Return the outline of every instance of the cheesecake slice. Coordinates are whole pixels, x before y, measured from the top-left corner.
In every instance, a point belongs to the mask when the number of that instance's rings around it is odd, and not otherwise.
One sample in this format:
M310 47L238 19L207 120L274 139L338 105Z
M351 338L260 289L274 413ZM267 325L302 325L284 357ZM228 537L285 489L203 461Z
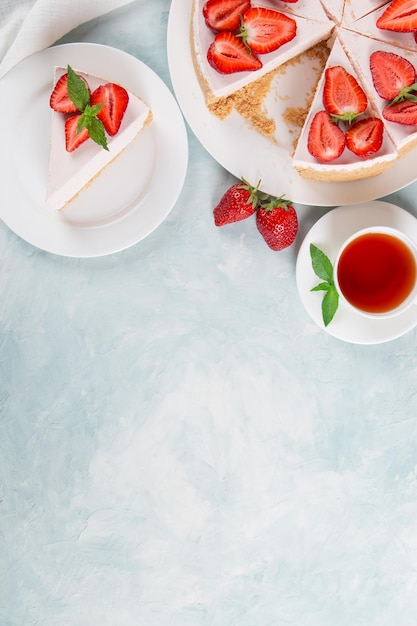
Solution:
M384 132L381 148L369 157L359 157L346 146L340 156L328 162L321 161L311 154L308 146L310 129L313 119L319 112L324 110L323 96L325 81L326 69L338 66L343 67L348 73L354 77L367 96L366 82L362 82L348 58L338 38L334 42L324 71L318 84L313 101L301 132L293 158L292 164L303 179L325 182L352 181L379 175L383 172L393 163L397 156L397 152L388 133ZM367 107L356 120L379 116L371 100L367 98L368 102ZM340 129L345 133L349 130L350 124L344 122L339 124Z
M122 120L120 128L114 136L107 136L108 151L96 143L92 139L88 139L72 152L68 152L66 148L65 129L65 120L70 116L53 110L50 131L50 152L46 199L48 206L57 211L64 209L82 190L92 183L97 177L136 137L145 126L152 121L152 113L148 105L140 98L127 90L129 98L127 107ZM84 79L92 93L98 86L106 84L106 80L93 75L76 70L76 74ZM56 67L54 74L54 86L67 70L62 67Z
M413 51L417 51L417 45L414 32L398 32L382 29L377 26L377 20L386 11L386 4L375 11L367 14L353 22L345 21L345 28L361 34L367 37L378 40L406 49Z
M383 111L389 102L381 98L376 91L373 85L373 80L370 65L370 57L373 52L380 51L396 54L408 60L417 71L417 52L413 52L406 50L401 50L396 46L380 41L346 30L340 34L343 44L347 50L352 62L362 81L368 85L369 89L369 94L373 101L379 115L383 118ZM384 120L385 127L400 155L407 153L412 149L417 146L417 125L406 125L386 120Z
M259 56L262 63L262 67L253 71L242 71L230 73L221 73L212 67L207 57L208 50L216 34L207 27L203 14L203 7L206 0L193 0L191 31L191 48L196 74L205 97L206 104L210 111L222 118L229 114L231 109L226 100L231 97L239 97L239 91L249 87L252 92L256 91L259 79L270 76L272 72L294 57L311 48L318 43L327 39L334 28L334 24L328 20L319 2L315 3L314 9L306 0L299 0L301 4L278 2L271 0L260 0L253 2L251 6L261 6L269 9L278 10L296 21L296 34L294 38L274 51ZM302 14L311 16L304 18Z

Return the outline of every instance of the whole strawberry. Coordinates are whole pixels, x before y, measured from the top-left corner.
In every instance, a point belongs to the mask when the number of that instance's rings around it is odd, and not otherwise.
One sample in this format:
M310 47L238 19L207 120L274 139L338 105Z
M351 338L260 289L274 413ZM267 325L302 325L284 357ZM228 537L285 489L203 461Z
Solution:
M295 239L298 231L298 221L297 214L290 200L284 200L282 196L278 198L273 198L266 204L257 210L256 219L257 228L270 248L275 251L281 250L291 245Z
M234 184L226 191L213 211L215 226L221 226L248 218L255 212L259 201L259 195L263 195L258 190L259 184L254 188L242 178L242 182Z

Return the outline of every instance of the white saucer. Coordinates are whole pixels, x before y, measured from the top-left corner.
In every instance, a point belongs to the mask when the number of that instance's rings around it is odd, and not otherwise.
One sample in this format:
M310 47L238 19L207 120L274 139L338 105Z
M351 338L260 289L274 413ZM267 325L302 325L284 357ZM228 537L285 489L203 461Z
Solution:
M297 288L303 305L316 324L332 336L345 341L358 344L376 344L390 341L403 335L417 325L417 306L399 315L388 319L372 320L351 311L340 302L333 320L325 327L322 318L321 305L324 292L312 292L311 289L321 281L315 274L312 268L310 253L310 244L312 243L322 250L333 263L339 246L343 241L357 230L375 225L382 225L394 227L406 233L411 238L417 241L417 218L398 206L382 201L373 201L367 203L351 206L341 207L331 210L315 223L306 236L302 243L298 254L296 266L296 278Z
M105 45L89 43L71 43L51 47L30 56L10 70L0 81L0 118L5 121L0 144L0 168L2 175L0 190L0 217L9 228L24 240L39 248L56 254L73 257L96 257L121 251L135 244L155 230L170 213L182 189L188 165L188 139L185 123L175 98L160 77L140 60L125 52ZM63 212L53 211L45 203L49 153L51 111L49 105L54 66L68 65L121 84L144 100L152 110L153 120L123 152Z

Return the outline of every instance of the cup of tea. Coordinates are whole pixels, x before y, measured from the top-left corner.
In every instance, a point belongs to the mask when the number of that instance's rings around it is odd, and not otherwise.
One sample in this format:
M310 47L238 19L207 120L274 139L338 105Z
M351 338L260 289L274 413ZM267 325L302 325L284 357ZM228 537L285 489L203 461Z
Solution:
M384 318L402 313L412 306L417 304L417 245L403 233L395 228L379 226L366 228L356 232L343 243L338 252L334 266L334 282L340 298L343 302L358 313L372 318Z

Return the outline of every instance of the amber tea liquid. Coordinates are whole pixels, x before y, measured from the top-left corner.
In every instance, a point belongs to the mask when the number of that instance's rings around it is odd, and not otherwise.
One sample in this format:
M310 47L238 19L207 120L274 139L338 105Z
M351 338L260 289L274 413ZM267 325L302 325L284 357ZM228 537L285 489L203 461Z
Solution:
M386 313L398 307L410 294L415 284L417 271L414 257L412 252L404 242L394 236L383 233L366 233L351 241L342 252L338 266L338 278L339 286L344 296L352 305L365 312L374 313Z

